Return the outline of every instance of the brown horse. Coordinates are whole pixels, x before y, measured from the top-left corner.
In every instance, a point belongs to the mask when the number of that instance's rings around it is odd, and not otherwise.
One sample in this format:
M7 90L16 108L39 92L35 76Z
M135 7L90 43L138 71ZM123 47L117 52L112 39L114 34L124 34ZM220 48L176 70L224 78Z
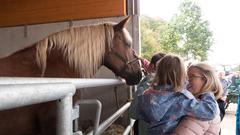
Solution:
M22 50L18 51L7 57L0 59L0 76L17 77L64 77L92 77L101 66L104 65L114 72L118 76L124 78L129 85L137 84L140 80L142 76L141 73L141 69L137 58L135 57L133 49L131 48L132 40L128 32L125 28L126 23L128 22L128 18L115 25L110 23L88 26L77 27L58 32L49 36L35 44ZM56 133L54 129L50 123L53 124L55 120L55 112L52 106L52 103L45 103L43 107L43 104L19 108L3 111L0 112L0 135L26 135L47 134L52 135ZM74 99L78 99L79 92L74 95Z

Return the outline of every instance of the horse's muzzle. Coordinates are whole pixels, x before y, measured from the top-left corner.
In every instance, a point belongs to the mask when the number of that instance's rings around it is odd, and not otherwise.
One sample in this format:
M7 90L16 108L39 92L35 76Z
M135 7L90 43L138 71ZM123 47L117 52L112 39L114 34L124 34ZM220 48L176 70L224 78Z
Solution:
M142 73L141 72L137 72L133 74L128 74L127 78L125 78L127 86L128 85L135 85L139 83L142 77Z

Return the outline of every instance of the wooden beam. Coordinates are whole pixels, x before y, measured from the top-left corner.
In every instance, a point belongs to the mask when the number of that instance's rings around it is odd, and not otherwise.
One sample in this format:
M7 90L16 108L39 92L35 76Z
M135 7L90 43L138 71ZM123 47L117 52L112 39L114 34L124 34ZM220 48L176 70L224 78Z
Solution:
M1 0L0 9L0 27L23 25L56 22L70 20L89 19L96 18L111 17L118 16L122 16L126 15L126 0L37 0L39 1L33 0Z

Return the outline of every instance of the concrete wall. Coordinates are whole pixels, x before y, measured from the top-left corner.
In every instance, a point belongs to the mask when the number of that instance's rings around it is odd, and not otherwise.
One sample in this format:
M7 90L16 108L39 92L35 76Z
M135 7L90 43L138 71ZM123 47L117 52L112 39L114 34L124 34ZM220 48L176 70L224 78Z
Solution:
M49 35L68 28L70 27L70 25L76 26L83 25L95 24L105 22L117 22L121 21L124 17L115 17L113 18L93 19L89 20L71 21L73 22L68 21L56 23L52 23L35 25L20 26L14 27L8 27L0 28L0 58L3 57L7 56L18 50L22 49L29 46L46 37ZM128 25L130 33L132 34L132 29L130 29L132 26L132 21L130 21L129 25ZM139 45L135 44L134 44L133 48L135 48Z

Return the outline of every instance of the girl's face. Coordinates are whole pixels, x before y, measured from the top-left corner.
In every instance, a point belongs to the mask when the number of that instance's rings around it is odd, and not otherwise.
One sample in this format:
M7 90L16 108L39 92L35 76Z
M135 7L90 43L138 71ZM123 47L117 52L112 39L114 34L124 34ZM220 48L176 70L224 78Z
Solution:
M201 90L204 85L206 80L205 79L205 78L199 69L194 67L190 67L192 68L189 68L187 72L189 84L188 83L187 88L193 95L197 95L201 93Z

